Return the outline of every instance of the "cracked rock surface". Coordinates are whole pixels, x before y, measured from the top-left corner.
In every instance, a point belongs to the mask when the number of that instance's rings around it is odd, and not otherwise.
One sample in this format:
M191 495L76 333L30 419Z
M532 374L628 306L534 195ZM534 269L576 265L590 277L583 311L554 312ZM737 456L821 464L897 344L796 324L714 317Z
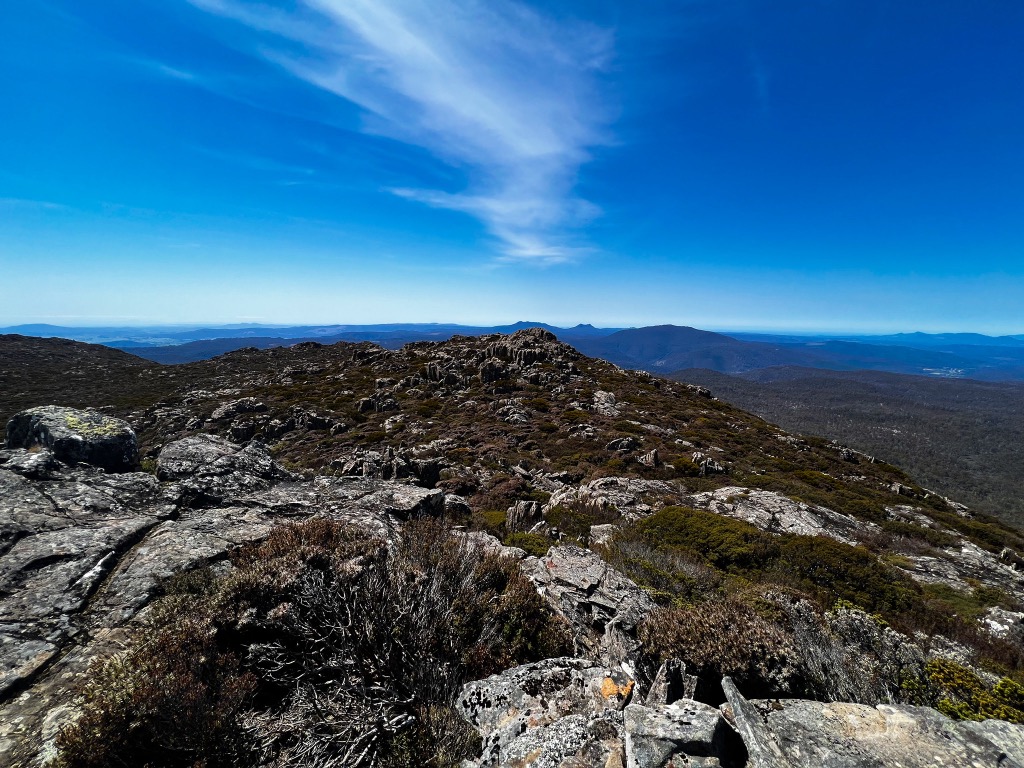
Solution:
M275 524L316 515L351 522L385 537L393 536L398 522L411 516L438 513L444 506L444 493L395 482L353 477L302 479L278 466L259 442L243 447L210 435L194 435L164 446L158 460L157 476L143 472L109 473L87 464L64 464L49 450L8 449L0 451L0 757L0 765L38 765L50 753L50 743L73 705L74 683L92 660L118 650L127 628L156 595L163 580L184 570L225 560L231 548L264 538Z

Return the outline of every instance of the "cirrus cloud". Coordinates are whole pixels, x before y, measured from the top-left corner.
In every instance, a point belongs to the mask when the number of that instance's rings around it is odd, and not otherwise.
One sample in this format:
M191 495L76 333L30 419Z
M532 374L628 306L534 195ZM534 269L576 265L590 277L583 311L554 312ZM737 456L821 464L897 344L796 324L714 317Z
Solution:
M600 212L596 206L575 194L578 173L594 147L610 143L608 99L601 93L602 76L612 55L612 33L587 22L550 17L513 0L301 0L284 9L226 0L189 0L203 10L237 20L264 37L255 50L305 82L357 104L364 112L363 130L423 148L464 173L468 188L456 191L409 188L391 189L394 194L435 207L463 212L479 220L496 240L503 259L549 263L570 261L586 251L578 230Z

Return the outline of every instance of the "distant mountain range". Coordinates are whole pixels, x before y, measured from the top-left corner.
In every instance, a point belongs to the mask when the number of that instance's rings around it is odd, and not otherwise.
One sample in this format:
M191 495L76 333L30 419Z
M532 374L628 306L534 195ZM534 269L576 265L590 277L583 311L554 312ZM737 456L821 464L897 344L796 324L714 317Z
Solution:
M726 334L670 325L628 329L600 328L583 324L568 328L526 321L502 326L472 326L448 324L313 325L297 326L231 325L213 327L79 328L42 325L26 325L0 329L0 333L60 337L112 346L153 361L170 364L199 361L245 347L272 348L311 340L324 344L368 341L394 350L412 341L445 341L457 335L469 336L511 332L530 327L543 327L588 355L604 358L623 367L665 374L684 369L698 368L733 374L785 366L841 371L865 370L946 378L966 378L995 381L1024 381L1024 336L993 337L971 333L909 333L874 336L809 336L742 333Z
M569 328L560 328L542 323L521 321L513 324L490 326L477 326L437 323L400 323L357 325L345 324L282 326L259 324L231 324L216 326L183 325L179 326L112 326L76 327L41 324L28 324L0 328L0 334L14 334L36 337L56 337L120 347L141 346L166 346L215 339L282 339L294 343L298 340L328 340L344 337L356 337L360 340L388 339L407 336L422 340L432 339L443 340L455 335L475 336L490 333L511 333L525 328L542 327L553 332L575 337L606 335L621 329L599 329L585 323Z
M942 340L923 334L877 337L860 337L856 340L819 337L730 335L667 325L618 331L605 336L569 341L586 354L609 360L621 366L665 374L684 369L699 368L733 374L784 366L793 366L840 371L867 370L950 378L973 378L985 380L1024 380L1024 340L1013 337L979 337L987 342L970 343L975 334L944 334ZM900 345L895 341L904 337L911 343Z

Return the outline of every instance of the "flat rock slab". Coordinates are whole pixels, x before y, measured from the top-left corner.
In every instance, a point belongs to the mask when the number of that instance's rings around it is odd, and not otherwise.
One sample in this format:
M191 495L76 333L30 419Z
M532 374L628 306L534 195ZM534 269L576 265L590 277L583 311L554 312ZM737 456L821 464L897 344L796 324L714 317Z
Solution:
M1011 758L1002 745L992 742L1012 738L1018 749L1024 727L1005 725L1010 734L990 731L986 737L976 729L949 719L933 709L922 707L880 705L876 707L849 703L830 703L796 700L777 703L753 702L762 712L768 727L793 768L882 768L899 765L903 768L933 768L937 765L964 768L1007 768L1022 764Z
M991 720L978 723L953 721L932 708L889 705L870 706L852 703L799 700L746 700L728 677L721 682L729 703L722 707L742 737L748 751L750 768L933 768L940 765L952 768L1023 768L1024 726Z
M26 681L85 628L77 618L119 558L162 521L175 515L175 492L162 488L150 474L134 473L111 475L87 468L66 470L43 480L31 480L0 467L0 541L6 541L0 556L0 701L7 690Z

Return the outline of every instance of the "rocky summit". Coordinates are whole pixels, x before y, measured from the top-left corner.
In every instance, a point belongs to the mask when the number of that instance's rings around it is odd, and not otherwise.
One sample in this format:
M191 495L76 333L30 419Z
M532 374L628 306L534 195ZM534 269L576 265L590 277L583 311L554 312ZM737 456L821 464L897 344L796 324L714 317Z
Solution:
M0 451L0 766L445 766L582 768L712 766L1024 766L1024 536L928 489L885 461L818 438L793 435L718 400L710 392L587 358L540 328L511 334L415 343L391 352L364 342L241 351L164 370L90 345L60 346L62 365L94 375L131 368L133 376L107 376L84 403L78 378L0 372L19 386L0 391L6 447ZM35 354L43 371L54 341L0 337L27 371Z

